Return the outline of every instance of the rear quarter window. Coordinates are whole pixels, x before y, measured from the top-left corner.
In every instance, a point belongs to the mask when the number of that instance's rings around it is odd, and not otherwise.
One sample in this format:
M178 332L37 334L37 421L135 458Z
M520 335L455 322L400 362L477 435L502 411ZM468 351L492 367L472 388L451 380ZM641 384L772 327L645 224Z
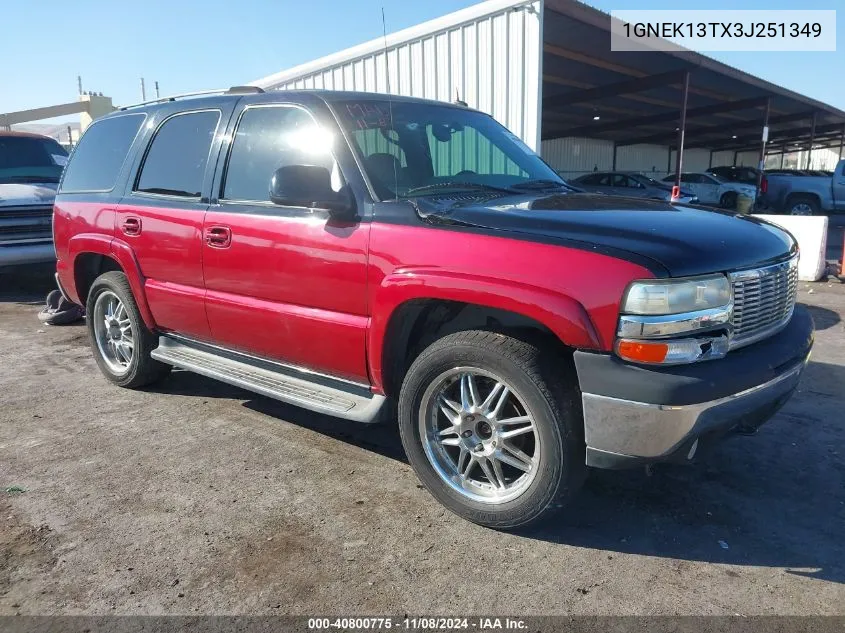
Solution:
M64 173L60 189L60 193L97 192L106 192L112 190L129 151L146 117L146 113L138 113L116 116L96 121L86 130L72 154Z

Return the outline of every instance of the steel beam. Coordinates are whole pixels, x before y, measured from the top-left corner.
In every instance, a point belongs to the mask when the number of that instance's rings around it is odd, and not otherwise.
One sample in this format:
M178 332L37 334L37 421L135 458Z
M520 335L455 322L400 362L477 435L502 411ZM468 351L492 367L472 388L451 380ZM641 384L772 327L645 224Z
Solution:
M811 130L806 163L806 169L810 169L813 143L815 142L816 126L817 117L815 113L813 114Z
M770 100L768 98L764 112L763 123L761 133L761 141L758 165L758 172L756 182L755 201L759 199L761 184L762 184L763 170L765 166L765 157L768 132L770 108Z
M681 185L681 179L683 163L684 139L686 123L690 73L685 71L683 81L684 88L682 94L679 122L676 156L675 187L672 192L680 195Z
M717 126L702 126L689 129L686 136L688 141L710 136L719 136L724 137L728 131L725 125ZM675 132L668 132L658 133L627 140L622 144L626 145L641 144L661 144L674 138ZM811 119L813 112L803 112L793 114L776 116L769 119L771 125ZM759 125L759 121L746 120L733 124L728 124L731 131L752 128Z
M574 128L550 131L559 137L574 136L582 136L621 129L629 129L633 127L655 123L669 122L677 120L677 112L670 111L662 113L620 120L601 124L587 125ZM687 118L694 118L713 115L718 113L751 109L764 106L768 97L758 97L689 109L686 114Z
M579 103L586 103L610 97L643 92L658 87L682 81L688 71L673 71L629 80L597 87L547 97L543 98L543 107L556 107Z

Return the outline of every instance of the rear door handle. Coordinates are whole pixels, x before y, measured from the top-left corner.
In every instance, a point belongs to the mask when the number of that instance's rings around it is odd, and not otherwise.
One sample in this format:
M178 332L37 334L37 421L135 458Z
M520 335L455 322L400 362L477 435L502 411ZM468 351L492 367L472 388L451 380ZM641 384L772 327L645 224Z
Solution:
M210 226L205 229L205 241L210 247L219 248L227 248L231 246L232 240L232 236L231 229L226 226Z
M122 231L125 235L132 236L140 235L142 226L140 218L131 216L125 218L121 226Z

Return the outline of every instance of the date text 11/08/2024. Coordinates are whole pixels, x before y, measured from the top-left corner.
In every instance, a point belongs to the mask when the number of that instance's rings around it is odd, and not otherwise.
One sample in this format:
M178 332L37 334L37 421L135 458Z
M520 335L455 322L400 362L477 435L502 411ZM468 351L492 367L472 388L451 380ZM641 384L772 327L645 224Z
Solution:
M388 630L392 629L409 630L472 630L483 631L506 630L525 630L528 626L523 619L506 617L446 617L424 616L395 618L389 617L309 618L307 625L308 630Z

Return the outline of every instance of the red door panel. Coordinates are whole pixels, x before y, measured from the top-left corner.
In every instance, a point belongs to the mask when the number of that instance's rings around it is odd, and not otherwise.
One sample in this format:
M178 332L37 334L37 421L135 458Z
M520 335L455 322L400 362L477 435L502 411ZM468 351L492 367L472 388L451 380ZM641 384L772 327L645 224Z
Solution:
M269 358L356 380L367 381L365 337L368 320L366 296L366 254L370 224L336 224L321 213L252 206L249 213L240 211L248 205L238 205L239 212L230 212L224 206L212 207L206 217L204 232L224 228L226 237L215 242L203 242L203 267L207 291L206 309L213 339L217 343Z
M146 296L155 322L159 328L209 340L210 332L204 308L204 289L202 263L202 231L206 205L189 201L183 206L175 206L175 202L142 201L134 195L130 203L119 204L115 219L115 239L125 241L135 253L144 279Z

